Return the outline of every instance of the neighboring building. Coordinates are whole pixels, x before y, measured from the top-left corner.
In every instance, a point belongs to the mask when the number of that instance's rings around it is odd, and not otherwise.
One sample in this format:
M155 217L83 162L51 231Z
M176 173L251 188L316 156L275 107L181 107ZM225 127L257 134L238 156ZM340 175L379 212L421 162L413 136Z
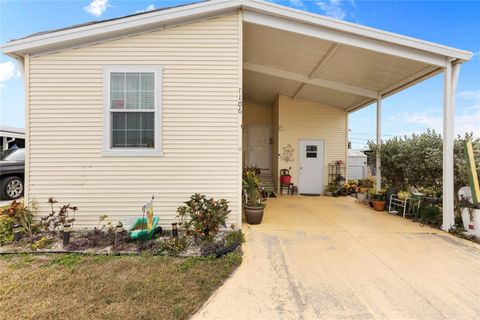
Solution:
M241 224L241 179L243 166L254 164L272 172L277 183L280 168L291 168L292 179L301 193L320 194L328 181L328 162L347 159L347 114L378 101L378 111L382 99L445 70L447 122L445 140L454 136L451 130L452 90L458 65L472 57L471 53L261 1L251 0L212 0L40 33L3 45L3 52L19 61L23 66L27 96L26 101L27 148L26 173L26 199L38 199L40 213L48 213L47 198L54 197L62 203L71 203L79 207L76 227L95 226L100 215L107 214L113 221L138 214L143 203L154 194L157 213L163 226L167 226L176 219L176 208L192 194L197 192L230 201L231 212L228 223ZM447 167L451 153L445 152Z
M365 179L368 175L367 157L362 151L349 149L348 151L347 166L347 175L348 179Z
M0 151L7 150L13 147L24 148L25 146L25 130L20 128L16 128L3 126L0 126Z

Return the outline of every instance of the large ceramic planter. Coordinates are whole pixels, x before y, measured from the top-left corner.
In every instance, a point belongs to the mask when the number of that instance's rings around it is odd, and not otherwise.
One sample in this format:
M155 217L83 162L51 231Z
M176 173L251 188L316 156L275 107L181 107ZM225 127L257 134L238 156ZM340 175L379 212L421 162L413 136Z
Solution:
M326 191L325 194L325 196L332 196L332 192L328 191Z
M366 202L367 194L365 193L358 193L357 196L357 198L360 203L364 203Z
M385 205L385 201L383 200L379 201L381 200L373 200L373 206L374 210L379 211L384 211Z
M252 207L244 206L244 209L247 223L252 224L259 224L262 222L264 211L264 207Z

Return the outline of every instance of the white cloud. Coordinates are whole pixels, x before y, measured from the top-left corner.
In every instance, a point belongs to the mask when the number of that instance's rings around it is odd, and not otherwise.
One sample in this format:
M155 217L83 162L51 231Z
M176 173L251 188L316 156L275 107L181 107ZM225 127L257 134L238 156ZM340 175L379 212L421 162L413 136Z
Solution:
M155 9L155 6L152 4L149 5L144 9L136 11L136 13L139 13L151 11Z
M84 7L84 10L96 17L100 17L106 10L109 5L107 0L92 0L92 1L89 5Z
M306 7L303 1L301 0L289 0L289 4L294 7L303 8L305 8Z
M475 90L477 91L463 91L458 93L457 96L459 98L466 100L480 100L480 90Z
M317 6L318 6L324 15L337 19L342 20L346 18L346 12L342 7L342 0L319 0L321 1L317 1Z
M467 132L473 132L475 136L480 137L480 106L476 106L471 108L466 108L466 112L461 115L456 115L455 120L455 130L456 134L462 135ZM404 114L405 118L405 122L412 124L418 124L434 130L441 133L443 129L443 123L442 116L437 116L430 114L426 112L417 112L419 113L408 114Z
M16 69L15 64L11 61L8 61L0 63L0 88L1 88L5 86L4 82L5 82L19 74L17 73L15 69Z

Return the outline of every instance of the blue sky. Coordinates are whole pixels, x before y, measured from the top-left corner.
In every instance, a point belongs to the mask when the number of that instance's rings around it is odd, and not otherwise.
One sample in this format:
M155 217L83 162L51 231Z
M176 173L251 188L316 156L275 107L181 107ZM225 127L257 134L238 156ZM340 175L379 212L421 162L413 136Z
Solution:
M480 138L480 1L370 1L348 0L275 0L274 2L344 20L471 51L475 54L471 61L464 64L461 71L456 100L456 133L472 132ZM105 19L131 14L143 10L192 2L191 0L131 1L97 0L48 1L24 1L0 0L0 43L36 32L63 27L92 20ZM398 135L422 132L429 128L441 131L442 125L442 76L440 75L384 100L382 117L383 139ZM0 121L2 125L24 127L24 94L20 74L14 61L1 54L0 69ZM349 121L351 142L354 148L362 148L368 139L375 139L375 106L370 106L350 115Z

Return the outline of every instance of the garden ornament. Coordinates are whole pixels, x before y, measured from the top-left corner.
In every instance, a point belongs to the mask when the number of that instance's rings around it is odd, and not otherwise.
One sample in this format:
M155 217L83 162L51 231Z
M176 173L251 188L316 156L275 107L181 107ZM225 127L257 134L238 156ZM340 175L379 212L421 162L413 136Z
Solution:
M155 232L155 229L158 223L159 219L158 217L154 217L153 206L154 196L152 196L152 199L145 204L142 208L142 217L137 218L133 224L128 228L129 237L136 240L150 240Z

